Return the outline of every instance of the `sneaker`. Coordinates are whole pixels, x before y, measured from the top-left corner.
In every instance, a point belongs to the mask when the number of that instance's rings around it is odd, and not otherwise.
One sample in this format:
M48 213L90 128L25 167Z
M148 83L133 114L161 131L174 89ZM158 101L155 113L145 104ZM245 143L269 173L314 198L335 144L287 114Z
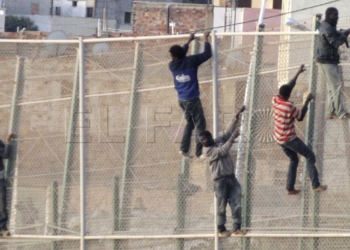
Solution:
M337 119L338 117L333 114L327 118L330 120Z
M2 229L1 231L0 229L0 237L3 236L10 236L10 232L6 229Z
M187 152L179 151L179 155L180 153L183 157L191 159L192 158L194 157L192 156Z
M221 237L227 237L231 236L232 232L227 230L223 231L218 233L220 234L218 234L220 238Z
M316 192L321 192L326 190L327 189L327 185L322 185L318 186L318 187L313 189L315 193Z
M300 193L300 190L287 190L287 195L296 195Z
M242 236L246 234L246 232L240 229L236 229L233 233L235 235L241 235Z
M350 113L346 113L339 119L349 119L350 117Z

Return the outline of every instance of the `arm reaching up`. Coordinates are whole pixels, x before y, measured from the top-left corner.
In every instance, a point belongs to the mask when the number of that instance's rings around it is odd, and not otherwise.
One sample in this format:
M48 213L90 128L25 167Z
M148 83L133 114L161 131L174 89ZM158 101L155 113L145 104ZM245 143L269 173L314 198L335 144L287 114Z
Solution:
M303 120L306 114L308 109L308 105L311 101L312 99L313 101L313 95L310 93L309 93L305 101L303 108L301 110L301 115L299 119L296 120L300 121L304 121Z
M305 71L306 71L305 65L303 64L301 64L296 74L290 81L287 85L289 85L291 87L292 91L296 83L298 76Z
M226 128L222 133L222 135L218 136L215 140L215 142L219 142L223 143L227 141L231 136L236 129L239 121L240 115L242 113L245 111L245 106L242 106L231 121Z

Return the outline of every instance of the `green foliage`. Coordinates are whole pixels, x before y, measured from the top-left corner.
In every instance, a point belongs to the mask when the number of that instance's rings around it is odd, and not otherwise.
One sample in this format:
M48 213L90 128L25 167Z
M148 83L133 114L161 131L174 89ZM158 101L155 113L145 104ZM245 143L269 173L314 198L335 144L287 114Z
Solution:
M5 17L5 32L15 32L17 31L17 27L19 27L20 30L24 28L27 30L32 31L36 31L38 30L38 26L35 25L35 24L30 18L26 17L19 17L15 16L9 15Z

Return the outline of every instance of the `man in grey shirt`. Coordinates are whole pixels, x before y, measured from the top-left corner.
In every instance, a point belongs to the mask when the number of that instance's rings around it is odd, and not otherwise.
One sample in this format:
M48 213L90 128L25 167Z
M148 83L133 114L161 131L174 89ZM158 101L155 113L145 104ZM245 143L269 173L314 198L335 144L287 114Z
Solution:
M342 98L343 83L339 74L339 66L338 66L340 58L338 51L338 49L341 45L346 44L348 48L347 38L350 33L350 29L337 31L336 27L338 20L338 10L332 6L326 10L326 17L324 21L322 21L319 31L317 54L317 58L318 65L324 76L326 81L328 93L328 104L327 115L328 119L336 119L334 118L345 119L350 118L350 115L343 103Z
M9 236L10 234L6 226L8 218L6 204L6 187L5 170L3 162L3 159L8 159L10 155L10 143L15 134L11 133L7 138L6 143L5 145L0 139L0 237L3 236Z
M228 126L226 130L214 140L210 132L206 130L200 133L199 138L200 141L203 145L203 154L205 155L210 167L212 179L214 183L215 194L217 199L217 225L220 237L227 237L231 235L231 232L227 230L225 226L226 220L226 207L228 202L231 209L233 221L233 234L238 235L243 235L246 233L241 230L241 202L242 192L240 184L236 178L234 172L234 163L229 153L231 147L235 140L239 135L239 129L237 129L240 114L245 110L244 105L235 116Z

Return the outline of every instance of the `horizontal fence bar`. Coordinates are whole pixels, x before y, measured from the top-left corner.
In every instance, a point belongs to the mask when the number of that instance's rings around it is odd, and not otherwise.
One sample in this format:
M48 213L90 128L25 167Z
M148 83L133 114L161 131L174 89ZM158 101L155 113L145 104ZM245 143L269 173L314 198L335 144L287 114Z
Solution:
M179 39L188 38L189 34L183 34L179 35L174 35L152 36L125 37L111 38L90 38L92 39L86 38L84 39L83 43L93 43L108 42L123 41L156 40L175 39ZM304 32L233 32L217 33L216 36L250 36L263 35L263 36L267 35L271 36L288 35L316 35L319 33L314 31L310 32L309 30ZM50 43L73 44L78 44L79 40L75 39L67 40L48 40L42 39L44 40L27 39L23 40L17 39L1 39L0 43L33 43L42 44ZM202 37L204 35L199 33L194 36L198 37Z
M85 236L84 239L87 240L113 240L118 239L122 240L131 239L183 239L206 238L214 238L214 234L185 234L181 235L126 235L90 236ZM243 236L237 236L233 235L230 237L237 237L260 238L350 238L350 233L249 233ZM54 240L80 240L80 236L64 236L60 235L56 236L50 235L12 235L12 236L4 238L1 240L10 239L31 239Z
M108 38L102 38L98 39L94 38L88 39L84 39L84 43L106 42L119 41L128 41L149 40L158 40L171 39L171 38L175 39L179 39L188 38L189 34L181 34L179 35L174 35L152 36L146 36L130 37ZM314 35L318 34L318 32L314 32L307 31L303 32L234 32L216 33L217 36L246 36L267 35ZM198 33L194 35L196 36L194 37L202 37L203 35L202 33Z

